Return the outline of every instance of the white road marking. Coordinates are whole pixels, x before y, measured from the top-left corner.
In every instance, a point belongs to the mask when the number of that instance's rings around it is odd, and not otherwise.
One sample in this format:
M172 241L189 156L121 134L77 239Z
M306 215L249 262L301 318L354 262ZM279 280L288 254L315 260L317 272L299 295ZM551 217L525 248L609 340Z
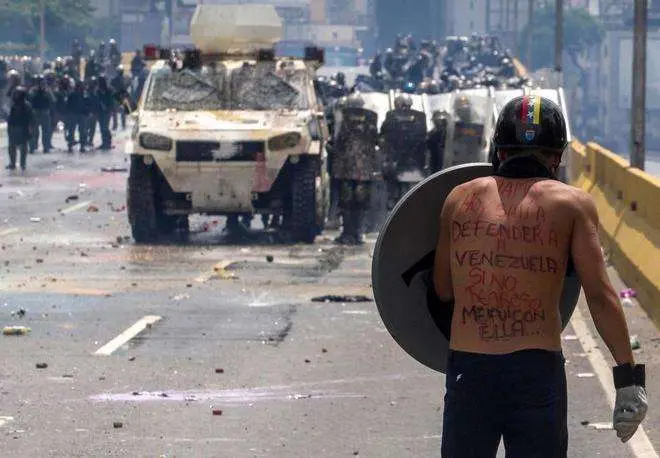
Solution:
M18 228L10 228L8 229L7 229L0 231L0 236L5 236L18 232Z
M163 318L159 316L145 316L136 322L136 323L95 352L96 355L100 355L109 356L122 346L129 342L132 339L149 327Z
M91 204L93 202L91 201L84 201L86 202L81 202L65 209L61 210L60 213L64 214L68 214L79 210Z
M579 308L576 308L571 320L571 324L599 380L606 394L611 408L614 409L616 391L615 390L612 378L612 370L591 334L586 323L583 315ZM642 425L628 442L634 454L638 458L658 458L658 454L653 447Z
M0 427L2 427L6 424L14 420L14 418L10 416L0 416Z

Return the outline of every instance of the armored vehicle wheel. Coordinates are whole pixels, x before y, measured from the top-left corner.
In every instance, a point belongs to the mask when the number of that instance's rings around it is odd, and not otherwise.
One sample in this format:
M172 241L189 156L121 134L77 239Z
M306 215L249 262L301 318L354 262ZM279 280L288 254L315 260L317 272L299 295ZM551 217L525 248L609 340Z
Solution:
M131 157L131 164L127 188L127 211L133 237L137 243L150 243L157 242L162 230L158 216L157 210L156 195L153 180L154 171L153 168L145 164L142 156L135 155Z
M316 161L308 157L301 160L294 169L292 187L291 200L290 230L294 241L303 243L312 244L318 234L319 226L317 219L317 171L318 165Z

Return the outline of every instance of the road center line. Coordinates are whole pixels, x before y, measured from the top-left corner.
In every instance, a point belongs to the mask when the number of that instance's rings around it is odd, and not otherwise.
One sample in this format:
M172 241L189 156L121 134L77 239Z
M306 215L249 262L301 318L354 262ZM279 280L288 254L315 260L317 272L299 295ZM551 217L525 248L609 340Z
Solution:
M607 396L608 402L611 408L614 408L616 391L615 390L612 378L612 370L591 334L580 309L577 306L570 322L587 357L595 372ZM653 447L642 425L628 442L634 454L637 458L658 458L658 454Z
M0 236L5 236L18 232L18 228L8 228L10 229L1 230L0 232Z
M61 214L68 214L79 210L87 206L93 202L91 201L84 201L86 202L81 202L72 206L67 208L60 211Z
M101 355L108 356L124 345L155 323L163 318L159 316L145 316L139 320L133 325L95 352L95 355Z

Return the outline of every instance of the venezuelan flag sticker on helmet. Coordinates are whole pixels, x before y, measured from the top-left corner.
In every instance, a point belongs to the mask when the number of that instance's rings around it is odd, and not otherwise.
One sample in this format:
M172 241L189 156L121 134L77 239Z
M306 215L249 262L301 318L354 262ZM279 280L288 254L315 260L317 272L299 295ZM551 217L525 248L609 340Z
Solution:
M566 122L559 106L549 99L535 95L528 95L514 98L506 104L500 113L496 126L493 143L496 148L516 149L531 148L536 148L560 152L566 148L568 136Z

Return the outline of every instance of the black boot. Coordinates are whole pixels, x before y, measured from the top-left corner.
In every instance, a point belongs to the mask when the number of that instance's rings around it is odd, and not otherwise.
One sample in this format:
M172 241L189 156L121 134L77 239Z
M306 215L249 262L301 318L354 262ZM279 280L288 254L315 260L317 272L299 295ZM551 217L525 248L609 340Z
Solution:
M353 235L354 231L353 226L353 221L351 217L351 212L348 210L341 210L342 227L342 231L340 235L334 240L336 244L348 245L352 244L353 240Z
M351 211L352 226L353 230L352 237L354 245L363 245L365 242L363 233L364 219L364 214L365 212L361 209L355 209Z

